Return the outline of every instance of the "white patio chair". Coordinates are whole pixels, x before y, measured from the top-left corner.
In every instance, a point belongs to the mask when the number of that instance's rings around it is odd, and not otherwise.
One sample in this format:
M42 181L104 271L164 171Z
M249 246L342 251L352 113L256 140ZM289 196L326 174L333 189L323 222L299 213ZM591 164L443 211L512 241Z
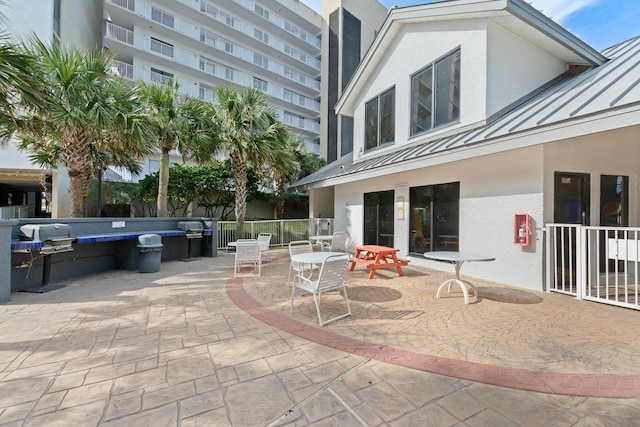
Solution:
M260 246L260 248L262 252L266 252L269 250L271 241L272 235L271 233L259 233L257 240Z
M317 280L312 280L302 275L296 275L294 281L294 285L292 289L291 310L293 314L293 307L294 297L299 293L309 293L313 294L315 304L319 322L321 327L328 323L351 315L351 311L345 284L345 277L349 264L349 256L345 254L329 256L323 263ZM333 290L342 291L347 307L347 312L333 317L327 320L323 320L321 313L321 306L322 294Z
M343 252L347 253L347 246L346 248L347 240L347 236L346 232L333 232L330 248L331 252Z
M291 241L289 244L289 253L291 257L296 254L313 252L313 248L312 243L308 240L300 240L298 241ZM302 275L306 268L310 274L314 266L295 262L291 261L288 276L287 283L290 283L291 278L293 273L294 275L298 274Z
M253 264L258 270L258 276L261 276L261 255L262 253L260 245L257 240L238 240L236 243L236 248L234 266L234 277L236 277L237 273L242 265L247 264Z

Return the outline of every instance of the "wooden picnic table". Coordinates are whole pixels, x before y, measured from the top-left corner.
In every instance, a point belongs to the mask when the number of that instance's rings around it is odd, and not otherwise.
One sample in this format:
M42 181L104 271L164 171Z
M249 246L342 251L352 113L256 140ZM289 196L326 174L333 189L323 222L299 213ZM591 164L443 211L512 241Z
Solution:
M374 278L377 268L396 268L399 276L404 276L401 267L409 264L409 260L398 259L396 255L399 249L375 245L363 245L361 246L355 246L356 251L355 256L351 258L350 272L354 270L356 264L362 264L371 270L369 274L369 279Z

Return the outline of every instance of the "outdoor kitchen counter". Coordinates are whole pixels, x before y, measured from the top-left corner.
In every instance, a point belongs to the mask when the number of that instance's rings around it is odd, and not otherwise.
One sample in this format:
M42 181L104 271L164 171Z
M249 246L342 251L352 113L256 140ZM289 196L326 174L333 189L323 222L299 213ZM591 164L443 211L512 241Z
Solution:
M130 240L137 239L140 235L147 234L157 234L163 237L182 236L186 236L186 232L183 230L162 230L158 231L144 231L113 233L108 233L85 235L76 236L76 243L81 244L95 243L113 241ZM45 245L42 241L34 240L11 240L11 251L18 251L40 249ZM210 229L204 229L204 235L212 235L212 230Z
M81 235L76 237L77 244L97 243L110 241L133 240L144 234L156 234L163 237L182 236L186 236L186 232L183 230L163 230L155 231L139 231L131 232L133 231L118 233L108 233L85 235Z
M189 239L190 230L180 229L181 221L197 222L191 217L151 218L112 218L64 218L64 224L70 226L69 241L72 250L63 251L55 241L48 241L49 237L25 234L21 228L28 225L32 228L60 223L61 219L39 218L25 218L12 222L9 235L2 243L3 248L10 254L9 270L6 275L12 292L40 286L45 275L45 261L50 264L50 279L52 284L63 284L67 278L113 270L135 271L139 269L139 258L138 237L145 234L161 235L163 245L160 262L189 259L191 257L217 257L217 226L215 218L201 218L200 239Z

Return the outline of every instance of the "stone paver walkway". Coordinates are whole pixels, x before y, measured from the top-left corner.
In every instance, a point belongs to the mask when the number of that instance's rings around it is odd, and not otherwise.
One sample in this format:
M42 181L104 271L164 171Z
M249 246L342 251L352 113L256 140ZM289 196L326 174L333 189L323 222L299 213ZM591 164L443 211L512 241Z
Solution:
M237 280L233 279L233 253L188 263L178 262L163 263L159 273L143 274L117 271L68 281L65 288L43 294L15 293L10 304L0 305L0 426L304 426L308 425L373 426L539 426L634 425L640 417L637 398L579 396L566 390L614 390L616 396L638 388L636 377L640 374L639 313L558 296L478 282L479 302L465 306L458 296L435 300L435 291L445 273L407 268L402 279L389 270L368 281L364 269L348 274L353 316L318 329L312 299L298 296L293 315L289 315L290 289L285 283L288 263L283 251L272 251L271 261L264 265L259 279L247 268ZM616 384L591 383L591 387L564 384L564 388L543 393L471 381L457 371L466 366L513 374L525 386L530 373L563 374L566 378L601 379L609 375ZM420 360L448 360L451 376L439 375L435 361L418 366ZM340 301L327 296L323 302L329 309Z

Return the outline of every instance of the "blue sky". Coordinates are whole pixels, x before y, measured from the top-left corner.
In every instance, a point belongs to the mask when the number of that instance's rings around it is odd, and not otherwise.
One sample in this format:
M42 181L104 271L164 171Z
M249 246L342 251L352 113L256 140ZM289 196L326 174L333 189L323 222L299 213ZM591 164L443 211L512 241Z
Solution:
M559 23L593 47L600 50L631 38L640 35L640 0L529 0L532 5ZM432 2L427 0L380 0L382 4L388 8L394 6L404 6ZM301 0L313 9L319 12L321 11L321 0Z

